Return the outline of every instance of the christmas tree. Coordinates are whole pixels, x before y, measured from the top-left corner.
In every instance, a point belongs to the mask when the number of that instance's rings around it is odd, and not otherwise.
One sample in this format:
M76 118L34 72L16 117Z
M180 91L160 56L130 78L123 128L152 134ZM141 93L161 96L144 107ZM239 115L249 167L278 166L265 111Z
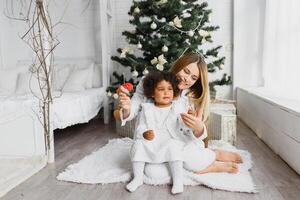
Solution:
M128 46L117 49L121 56L112 56L112 60L116 61L125 67L129 67L131 72L130 80L125 80L124 74L115 72L113 74L115 80L110 87L106 88L108 96L118 97L115 93L116 89L124 82L131 82L135 86L143 75L147 74L151 70L169 70L173 62L184 53L187 51L197 52L203 56L208 65L208 72L212 73L223 68L225 57L219 57L218 52L222 46L218 46L205 50L201 47L207 42L212 43L211 32L218 30L220 26L214 26L210 25L210 16L212 11L208 9L208 5L205 1L200 4L198 0L134 0L129 12L127 13L132 17L129 22L136 28L132 31L124 31L122 34L127 38ZM215 85L227 85L231 83L231 77L224 73L222 78L214 81L210 82L210 88L211 92L215 92Z

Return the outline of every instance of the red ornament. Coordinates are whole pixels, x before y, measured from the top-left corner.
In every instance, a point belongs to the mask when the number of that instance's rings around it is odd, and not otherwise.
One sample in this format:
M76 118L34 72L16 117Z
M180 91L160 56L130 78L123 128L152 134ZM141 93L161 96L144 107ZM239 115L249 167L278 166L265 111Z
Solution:
M133 90L133 84L131 83L124 83L122 86L130 92Z
M117 90L118 95L121 91L122 92L128 95L129 97L130 95L130 93L133 89L133 84L129 83L126 83L122 84Z

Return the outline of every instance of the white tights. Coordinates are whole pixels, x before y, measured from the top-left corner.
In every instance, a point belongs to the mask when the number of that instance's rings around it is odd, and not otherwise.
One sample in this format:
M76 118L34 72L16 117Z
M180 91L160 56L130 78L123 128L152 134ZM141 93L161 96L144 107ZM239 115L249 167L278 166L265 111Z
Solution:
M173 162L169 162L170 169L172 177L173 182L172 191L171 189L172 194L182 193L183 191L183 162L181 161L171 161ZM143 184L143 178L144 174L145 162L132 162L133 169L133 173L134 177L126 186L127 190L131 192L135 191L137 188Z

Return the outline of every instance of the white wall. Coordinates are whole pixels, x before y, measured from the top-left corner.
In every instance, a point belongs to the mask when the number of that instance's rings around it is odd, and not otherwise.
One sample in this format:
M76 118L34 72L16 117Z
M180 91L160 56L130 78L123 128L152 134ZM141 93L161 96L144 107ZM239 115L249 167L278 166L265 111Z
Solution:
M212 11L211 21L213 25L219 25L221 28L212 35L214 42L212 46L222 45L223 47L220 51L220 55L226 56L226 58L224 70L210 75L210 79L214 79L217 77L221 77L224 72L230 75L232 74L232 56L233 36L232 38L233 30L233 0L224 0L220 1L216 0L208 0L209 7ZM119 49L127 45L125 39L122 35L123 30L133 30L133 27L129 23L129 15L127 14L132 4L132 0L115 0L115 11L116 27L115 31L116 37L116 45ZM219 90L218 89L219 94L225 98L231 98L231 86L226 86ZM117 51L113 51L113 54L118 55ZM116 70L120 66L116 63Z
M238 87L261 86L263 82L262 75L261 61L261 57L263 52L263 48L262 48L265 7L265 0L235 0L234 3L234 44L233 75L233 83L234 89Z
M59 25L55 32L60 33L58 38L61 43L56 49L55 54L60 57L77 57L75 58L88 57L95 58L100 63L100 54L101 52L99 47L100 45L100 25L99 0L94 0L90 1L90 5L87 7L89 1L76 0L68 1L52 1L51 5L50 10L53 15L53 21L58 22L63 15L62 20L64 24Z
M2 48L1 37L1 30L0 33L0 69L4 68L3 67L2 55L1 48L2 50L1 46ZM1 23L0 22L0 24L1 24Z
M24 59L30 59L32 55L32 52L27 46L21 39L20 37L25 33L25 26L24 22L14 20L10 20L4 15L4 11L9 12L11 7L7 7L5 3L9 1L0 1L0 33L1 31L0 38L0 52L1 54L0 58L2 58L2 68L8 68L14 66L15 66L17 60Z
M61 58L67 58L71 57L84 58L88 57L94 59L99 63L101 54L100 43L100 23L99 0L92 0L88 8L83 12L84 8L86 8L88 1L76 0L69 1L66 0L62 1L51 1L49 9L50 14L53 16L52 23L54 24L60 21L62 16L62 23L53 30L57 33L58 40L61 42L55 51L55 55ZM0 51L2 59L3 68L6 68L15 66L18 60L31 59L33 54L30 48L18 37L27 30L26 29L24 22L17 21L9 19L2 14L4 9L6 9L6 1L0 1L0 28L1 32L0 39ZM64 10L66 11L64 15Z
M226 58L224 68L224 70L217 71L215 74L210 74L211 80L222 77L223 73L227 73L228 75L232 75L232 68L233 48L232 50L233 44L233 0L207 0L208 4L212 11L212 16L211 20L213 25L219 25L220 29L214 33L212 36L214 43L208 45L212 46L223 45L219 53L220 56L225 56ZM232 99L232 86L224 86L220 87L217 87L217 97L223 98Z

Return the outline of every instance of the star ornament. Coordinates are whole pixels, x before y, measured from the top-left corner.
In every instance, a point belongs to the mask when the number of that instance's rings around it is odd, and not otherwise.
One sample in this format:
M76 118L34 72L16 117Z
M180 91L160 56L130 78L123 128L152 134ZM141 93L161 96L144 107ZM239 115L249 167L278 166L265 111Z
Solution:
M179 17L177 15L173 20L174 26L176 26L178 28L182 28L181 19L177 18Z
M210 34L208 31L200 29L198 32L200 36L205 37L209 36Z
M156 68L161 71L165 70L164 69L164 66L163 66L166 62L167 64L167 60L165 59L163 54L162 54L158 57L157 62Z
M158 63L158 61L157 57L155 57L150 61L152 65L154 65Z
M133 54L133 50L131 48L127 47L123 48L121 51L121 55L120 56L121 58L125 58L126 56L126 54Z

